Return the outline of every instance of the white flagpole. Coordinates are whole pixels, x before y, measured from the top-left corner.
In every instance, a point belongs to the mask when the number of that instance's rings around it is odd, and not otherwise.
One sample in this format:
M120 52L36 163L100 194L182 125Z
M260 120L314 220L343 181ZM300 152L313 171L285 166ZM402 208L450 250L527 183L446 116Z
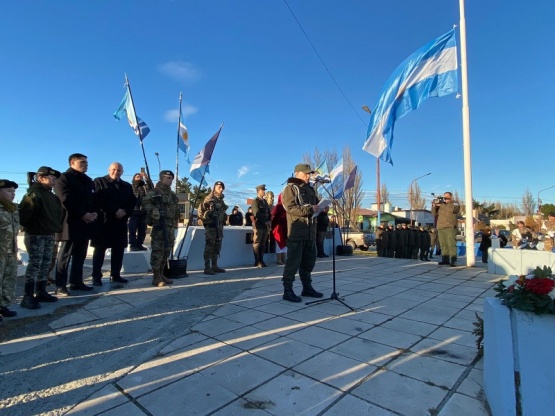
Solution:
M179 179L178 173L179 171L179 151L180 131L181 118L182 96L182 92L180 92L179 101L179 111L177 127L177 133L176 154L176 173L175 190L176 195L177 193L177 183Z
M462 106L463 143L464 161L465 199L465 216L466 252L467 266L471 267L475 265L474 237L473 210L472 183L471 166L470 126L469 115L468 90L467 60L466 47L466 29L464 0L459 0L460 16L460 32L461 54Z

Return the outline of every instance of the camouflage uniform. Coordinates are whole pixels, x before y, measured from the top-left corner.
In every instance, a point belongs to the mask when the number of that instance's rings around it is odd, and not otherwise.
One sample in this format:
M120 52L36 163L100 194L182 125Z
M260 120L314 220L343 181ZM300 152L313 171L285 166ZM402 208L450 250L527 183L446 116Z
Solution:
M224 201L224 193L218 195L214 192L211 192L200 205L198 209L198 216L205 228L205 246L204 253L205 271L214 271L219 270L224 271L217 264L219 255L221 250L223 235L223 228L225 223L227 206ZM212 263L212 268L210 265L210 260Z
M253 220L253 250L255 261L255 266L263 267L267 266L264 262L264 254L266 251L266 246L268 242L269 232L269 227L271 219L271 212L267 201L263 198L258 197L254 199L251 207L254 215Z
M16 204L6 200L0 200L0 308L7 308L12 302L15 297L15 289L17 277L17 237L19 230L19 215Z
M164 286L164 284L170 284L173 282L163 276L163 270L166 264L175 240L175 231L178 225L179 212L178 205L178 198L168 185L158 182L153 190L148 191L143 201L143 207L147 215L147 224L152 225L151 236L151 258L150 262L153 272L154 278L152 283L156 286Z

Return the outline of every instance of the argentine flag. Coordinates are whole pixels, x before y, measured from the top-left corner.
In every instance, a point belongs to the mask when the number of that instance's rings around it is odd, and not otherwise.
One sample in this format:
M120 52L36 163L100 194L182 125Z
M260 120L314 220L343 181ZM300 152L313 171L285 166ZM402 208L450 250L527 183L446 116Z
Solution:
M338 199L342 197L344 189L343 166L343 158L341 158L335 166L330 173L331 185L331 193L334 199Z
M441 97L457 91L458 84L457 63L457 52L455 34L454 29L428 43L409 56L391 75L384 86L379 100L370 118L367 134L367 138L362 149L380 159L392 164L391 152L393 145L393 134L395 121L399 119L411 111L417 109L428 97Z
M118 121L122 118L126 116L128 120L130 126L138 137L142 140L149 134L150 130L146 123L137 116L136 116L132 99L130 94L129 87L127 87L126 92L118 108L113 115Z

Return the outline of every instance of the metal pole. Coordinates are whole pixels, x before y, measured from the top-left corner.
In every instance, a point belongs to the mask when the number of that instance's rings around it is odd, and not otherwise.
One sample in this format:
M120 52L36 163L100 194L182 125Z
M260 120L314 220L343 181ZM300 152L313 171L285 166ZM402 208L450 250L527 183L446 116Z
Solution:
M177 127L177 133L176 154L176 175L175 192L177 195L177 185L179 178L178 174L179 168L179 152L180 130L181 119L182 103L182 94L180 91L179 102L179 111Z
M159 172L161 172L161 165L159 157L159 153L157 152L155 152L155 155L158 161L159 168Z
M410 196L410 222L412 226L414 224L412 224L413 198L413 193L412 188L414 183L418 180L426 176L432 175L431 174L431 172L424 175L418 177L414 179L411 183L409 188L410 190L411 195Z

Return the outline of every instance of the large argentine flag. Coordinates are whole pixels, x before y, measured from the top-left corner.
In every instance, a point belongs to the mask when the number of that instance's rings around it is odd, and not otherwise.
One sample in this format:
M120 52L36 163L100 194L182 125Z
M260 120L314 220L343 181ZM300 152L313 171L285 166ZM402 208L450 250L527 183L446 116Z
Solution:
M222 128L221 126L217 133L209 140L205 146L195 157L191 165L190 172L190 176L194 179L199 182L201 186L208 186L208 184L204 178L206 173L209 173L209 164L219 136Z
M383 88L381 96L370 118L366 141L362 149L386 162L392 164L391 151L393 144L393 133L395 121L399 119L411 111L417 109L428 97L440 97L457 91L458 82L457 69L457 55L455 33L455 29L428 43L409 56L390 76Z
M137 116L135 112L133 103L129 89L129 86L127 86L126 92L118 108L113 115L118 121L122 118L126 116L128 120L130 126L138 137L142 140L149 134L150 130L146 123Z

